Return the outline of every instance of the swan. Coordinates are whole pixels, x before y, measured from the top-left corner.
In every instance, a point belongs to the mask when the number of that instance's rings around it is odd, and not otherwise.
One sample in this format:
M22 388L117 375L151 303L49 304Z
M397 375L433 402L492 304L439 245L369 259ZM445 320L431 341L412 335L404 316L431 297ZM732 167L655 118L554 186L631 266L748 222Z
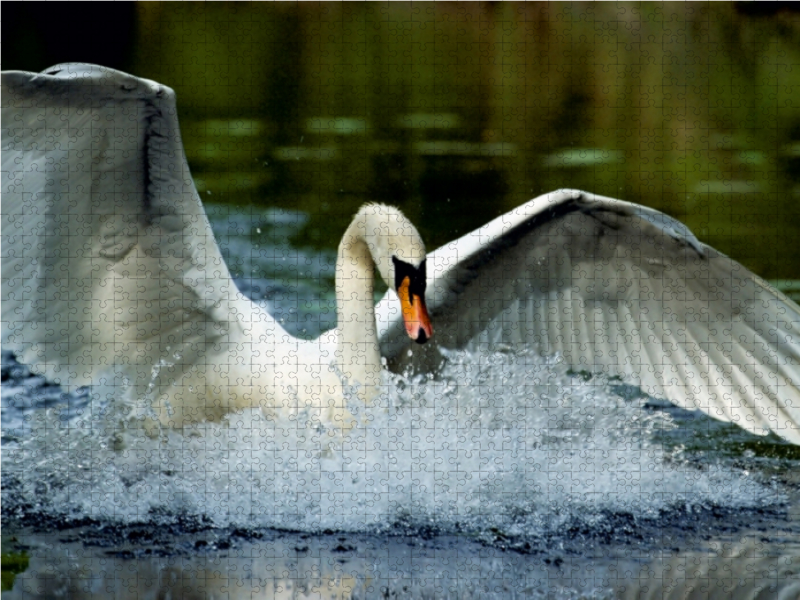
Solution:
M222 258L189 173L179 131L174 92L166 86L103 67L63 63L40 73L2 73L2 343L35 371L70 388L91 384L96 393L150 399L161 424L177 428L254 406L271 415L307 409L346 429L351 423L342 386L353 384L365 403L377 397L383 359L388 369L433 372L445 361L443 349L499 345L531 347L543 355L559 354L571 368L606 374L641 387L646 392L762 435L771 432L800 445L800 308L746 268L699 241L684 224L655 210L578 190L559 190L536 198L428 254L416 228L395 208L369 203L358 211L339 244L336 268L337 329L311 341L293 338L264 310L239 293ZM375 268L390 288L377 305L372 304Z

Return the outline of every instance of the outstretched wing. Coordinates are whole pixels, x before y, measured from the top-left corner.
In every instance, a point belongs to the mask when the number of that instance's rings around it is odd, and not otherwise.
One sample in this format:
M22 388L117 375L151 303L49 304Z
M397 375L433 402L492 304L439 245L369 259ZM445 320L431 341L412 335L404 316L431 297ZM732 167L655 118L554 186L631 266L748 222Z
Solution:
M41 73L10 72L2 73L2 343L41 374L72 387L103 381L115 385L124 384L149 392L178 381L185 370L207 360L224 345L247 339L241 322L253 305L239 294L224 263L191 178L181 142L173 90L165 86L102 67L80 64L61 64Z
M696 409L759 434L771 431L795 443L800 443L800 307L744 267L702 243L680 222L659 212L633 204L571 190L561 190L535 199L428 255L428 303L436 332L430 345L412 350L388 295L377 305L382 351L396 370L410 365L427 371L443 360L436 347L461 348L468 344L524 344L547 356L559 352L574 369L606 373L642 387L649 394L666 398L683 408Z

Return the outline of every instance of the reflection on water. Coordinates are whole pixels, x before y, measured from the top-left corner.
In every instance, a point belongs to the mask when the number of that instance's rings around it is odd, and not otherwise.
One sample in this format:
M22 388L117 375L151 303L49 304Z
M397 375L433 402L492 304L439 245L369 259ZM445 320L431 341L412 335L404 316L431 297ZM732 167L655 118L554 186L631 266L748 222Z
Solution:
M643 203L683 219L698 236L768 278L800 279L800 250L786 241L799 235L797 147L800 139L799 73L788 66L800 62L800 25L795 13L780 13L768 18L742 14L734 4L632 5L553 3L419 3L414 6L347 3L293 8L258 5L232 13L221 7L142 5L138 12L143 23L133 71L176 87L189 159L196 176L222 201L299 207L312 217L301 239L318 247L335 247L340 228L365 198L400 204L433 248L471 230L529 198L553 189L572 187ZM199 64L191 38L202 36L205 52Z
M335 248L339 227L365 198L400 204L434 248L530 198L554 189L570 187L643 203L681 218L701 238L767 278L800 279L800 248L790 242L800 234L798 148L800 144L800 20L792 4L764 13L750 11L744 3L424 3L243 4L139 3L124 16L109 15L126 33L78 53L76 44L54 44L44 16L10 8L17 26L4 54L4 68L39 70L63 60L115 61L113 66L168 84L176 90L189 160L200 187L223 202L302 208L313 219L304 239L319 247ZM59 30L83 30L79 14L60 14Z
M704 550L684 553L669 553L632 571L632 579L618 587L617 597L624 599L651 600L664 600L684 598L703 598L709 600L731 600L765 598L780 600L790 600L800 597L800 544L796 537L773 542L760 537L750 537L739 540L717 541Z
M192 599L214 598L275 600L377 598L498 599L516 598L661 600L691 598L714 600L774 599L793 600L800 596L800 539L795 534L776 543L754 535L724 538L692 551L662 550L654 557L647 552L609 546L588 565L586 558L557 551L542 555L512 553L447 536L412 543L400 538L379 539L366 536L273 534L261 539L235 542L235 549L218 550L211 544L190 555L163 557L140 555L133 561L131 551L109 551L68 540L80 537L80 529L55 536L31 534L4 541L4 547L21 548L15 556L24 556L28 568L14 577L3 599L69 598L75 600L171 598Z

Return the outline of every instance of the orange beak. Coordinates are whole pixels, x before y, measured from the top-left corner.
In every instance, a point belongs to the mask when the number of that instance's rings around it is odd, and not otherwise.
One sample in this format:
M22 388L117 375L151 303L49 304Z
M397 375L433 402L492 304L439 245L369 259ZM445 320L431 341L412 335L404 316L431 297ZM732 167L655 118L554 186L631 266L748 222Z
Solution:
M418 295L409 293L410 278L405 277L402 282L398 290L406 330L409 337L421 344L425 342L432 337L433 333L432 327L424 299Z

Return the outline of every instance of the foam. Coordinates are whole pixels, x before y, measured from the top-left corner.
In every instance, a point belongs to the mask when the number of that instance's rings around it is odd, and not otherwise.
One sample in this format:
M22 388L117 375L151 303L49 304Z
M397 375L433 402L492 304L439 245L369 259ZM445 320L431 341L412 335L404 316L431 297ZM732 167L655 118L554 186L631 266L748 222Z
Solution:
M374 405L366 407L350 400L349 408L364 424L346 435L305 415L269 420L256 410L231 415L220 423L204 423L183 432L167 431L150 438L123 402L113 406L90 402L81 411L40 410L30 413L29 431L16 442L4 445L2 472L14 482L4 490L4 515L19 510L130 523L155 519L158 514L202 515L217 526L266 527L316 532L329 529L356 532L381 532L402 524L413 529L433 527L443 532L501 532L505 535L536 536L554 532L577 519L589 526L600 524L612 512L647 518L666 510L723 506L732 508L761 507L785 501L782 496L746 473L721 464L693 465L681 459L679 449L666 449L656 440L658 432L675 427L666 413L643 410L644 399L627 400L614 393L607 380L570 375L557 356L546 359L527 353L466 351L450 352L443 372L435 379L385 375L385 392Z

